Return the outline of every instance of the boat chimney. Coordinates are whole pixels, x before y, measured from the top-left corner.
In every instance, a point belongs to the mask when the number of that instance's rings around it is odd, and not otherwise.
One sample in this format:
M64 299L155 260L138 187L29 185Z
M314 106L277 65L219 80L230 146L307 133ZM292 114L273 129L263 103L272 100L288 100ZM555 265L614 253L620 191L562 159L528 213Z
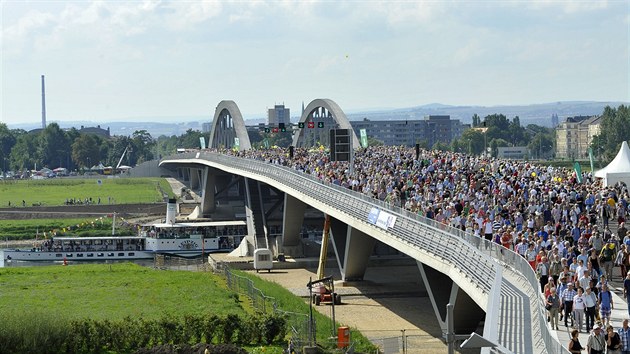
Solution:
M166 223L169 224L174 224L176 221L176 215L177 203L176 199L169 199L167 204L166 219Z

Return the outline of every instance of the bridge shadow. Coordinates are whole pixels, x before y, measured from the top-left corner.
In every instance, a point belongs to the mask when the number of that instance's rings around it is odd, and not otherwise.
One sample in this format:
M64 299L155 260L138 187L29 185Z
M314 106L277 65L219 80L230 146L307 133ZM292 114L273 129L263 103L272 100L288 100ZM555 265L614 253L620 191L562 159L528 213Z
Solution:
M378 336L382 337L400 335L403 329L407 335L417 335L441 338L442 332L421 277L417 265L395 265L389 266L379 265L368 267L363 280L342 282L339 270L335 267L325 268L325 276L332 276L335 280L335 291L342 296L342 304L335 307L338 322L358 329L368 337ZM321 305L318 310L326 315L330 312L329 305ZM306 271L311 274L312 278L316 279L316 268L308 267Z

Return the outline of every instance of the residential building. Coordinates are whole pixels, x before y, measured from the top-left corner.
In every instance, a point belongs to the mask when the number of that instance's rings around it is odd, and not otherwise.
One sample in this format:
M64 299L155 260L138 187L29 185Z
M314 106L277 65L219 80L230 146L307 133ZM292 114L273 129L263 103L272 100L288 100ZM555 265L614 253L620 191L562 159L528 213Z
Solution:
M384 120L374 121L366 119L359 121L350 121L351 125L358 137L361 129L365 129L368 137L381 141L386 145L400 145L413 146L417 143L424 143L428 146L433 146L437 141L448 145L456 138L460 137L465 127L459 120L451 120L449 115L433 115L425 117L423 120Z
M581 159L588 157L588 149L592 143L593 137L599 134L600 130L601 117L595 116L576 116L574 117L569 117L563 122L556 127L556 157L562 158Z

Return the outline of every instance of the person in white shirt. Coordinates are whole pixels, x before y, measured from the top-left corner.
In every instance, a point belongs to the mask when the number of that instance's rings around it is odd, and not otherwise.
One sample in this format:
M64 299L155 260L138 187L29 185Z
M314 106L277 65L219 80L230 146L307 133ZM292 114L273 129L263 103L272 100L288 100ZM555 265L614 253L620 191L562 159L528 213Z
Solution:
M586 308L585 301L583 295L583 290L580 286L577 290L577 295L574 296L573 301L573 315L575 322L575 326L581 333L582 329L583 319L585 314Z
M585 292L583 296L586 308L585 312L586 318L586 331L589 332L593 328L595 320L596 312L597 300L597 296L592 291L588 285Z
M583 289L589 288L589 284L591 280L590 271L587 269L585 269L580 278L579 276L578 282L578 286L582 288Z

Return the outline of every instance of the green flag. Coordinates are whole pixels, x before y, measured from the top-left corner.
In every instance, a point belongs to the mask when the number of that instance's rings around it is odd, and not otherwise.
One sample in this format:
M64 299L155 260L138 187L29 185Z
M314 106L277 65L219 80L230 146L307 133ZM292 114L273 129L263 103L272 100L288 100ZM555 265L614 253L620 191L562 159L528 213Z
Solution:
M240 139L238 137L234 137L234 141L233 150L236 151L240 151Z
M367 148L368 147L368 143L366 129L360 129L360 141L361 145L363 148Z
M594 166L593 151L591 147L590 146L588 150L590 162L591 172L594 172Z
M580 164L576 161L574 164L574 169L576 173L576 176L578 183L582 183L582 177L581 168Z

